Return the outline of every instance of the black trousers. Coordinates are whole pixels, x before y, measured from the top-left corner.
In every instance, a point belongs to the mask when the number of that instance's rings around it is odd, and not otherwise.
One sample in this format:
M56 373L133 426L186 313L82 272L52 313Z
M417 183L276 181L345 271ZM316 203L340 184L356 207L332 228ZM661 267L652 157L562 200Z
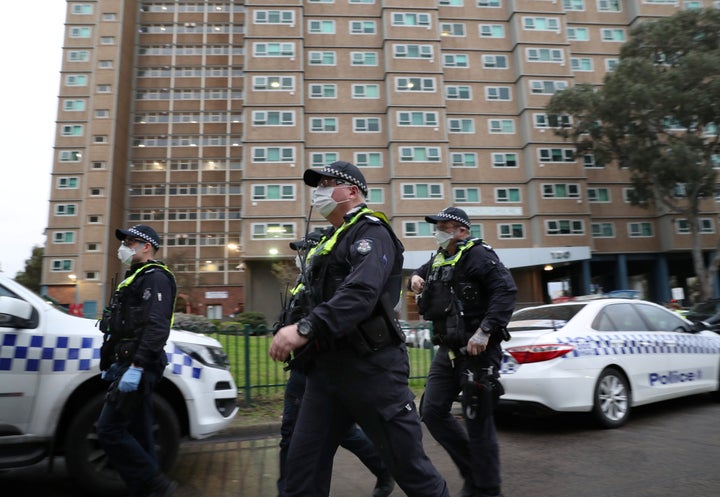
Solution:
M479 488L501 487L499 448L493 415L474 419L465 419L465 428L451 413L452 404L456 399L466 378L465 373L468 368L477 370L492 364L495 374L499 370L502 353L499 343L489 345L488 350L479 356L459 356L452 360L449 356L449 348L441 345L431 365L421 405L421 417L431 434L446 450L464 478L470 480Z
M287 457L287 476L284 497L328 497L334 456L340 442L347 434L353 423L357 422L378 450L400 488L410 497L449 497L446 483L426 455L422 443L422 429L414 404L414 396L408 385L409 366L405 345L387 347L364 357L359 357L349 349L321 355L308 375L305 393Z

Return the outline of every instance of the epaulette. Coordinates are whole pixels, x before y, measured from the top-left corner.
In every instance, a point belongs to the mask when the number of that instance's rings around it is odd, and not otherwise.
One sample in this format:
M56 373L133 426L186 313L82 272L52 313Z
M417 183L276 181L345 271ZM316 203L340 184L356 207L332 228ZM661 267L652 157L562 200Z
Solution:
M366 213L364 217L370 221L377 223L382 223L382 220L381 220L377 217Z

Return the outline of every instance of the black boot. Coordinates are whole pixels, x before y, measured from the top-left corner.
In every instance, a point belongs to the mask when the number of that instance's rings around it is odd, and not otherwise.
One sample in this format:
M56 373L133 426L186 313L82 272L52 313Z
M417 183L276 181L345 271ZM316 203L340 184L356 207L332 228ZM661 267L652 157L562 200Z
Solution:
M372 497L388 497L392 492L395 486L395 481L389 471L388 471L378 477L376 484L373 490Z
M459 492L458 497L475 497L476 493L476 489L472 480L465 477L463 486L460 493Z
M169 479L164 474L158 474L146 483L147 492L145 495L148 497L168 497L172 496L177 488L177 482Z

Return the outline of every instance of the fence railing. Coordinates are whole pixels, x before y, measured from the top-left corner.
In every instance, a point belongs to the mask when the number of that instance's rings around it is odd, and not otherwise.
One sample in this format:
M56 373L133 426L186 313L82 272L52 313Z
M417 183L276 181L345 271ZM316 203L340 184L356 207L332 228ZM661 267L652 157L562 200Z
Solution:
M269 357L268 353L273 336L264 328L256 329L246 326L242 328L226 328L220 331L215 329L207 330L194 329L190 331L203 333L219 341L228 357L231 371L238 389L238 395L244 402L246 406L252 405L254 399L264 396L270 396L283 393L289 373L285 368L287 364L274 361ZM435 352L432 346L424 348L416 348L408 347L408 352L410 368L410 387L423 387Z

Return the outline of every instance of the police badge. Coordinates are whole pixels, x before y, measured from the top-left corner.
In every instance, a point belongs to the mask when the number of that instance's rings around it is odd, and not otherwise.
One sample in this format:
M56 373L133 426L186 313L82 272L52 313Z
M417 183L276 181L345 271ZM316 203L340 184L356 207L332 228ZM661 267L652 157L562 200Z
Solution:
M372 241L368 239L362 239L358 241L357 241L355 245L357 250L359 254L364 255L368 254L372 249Z

